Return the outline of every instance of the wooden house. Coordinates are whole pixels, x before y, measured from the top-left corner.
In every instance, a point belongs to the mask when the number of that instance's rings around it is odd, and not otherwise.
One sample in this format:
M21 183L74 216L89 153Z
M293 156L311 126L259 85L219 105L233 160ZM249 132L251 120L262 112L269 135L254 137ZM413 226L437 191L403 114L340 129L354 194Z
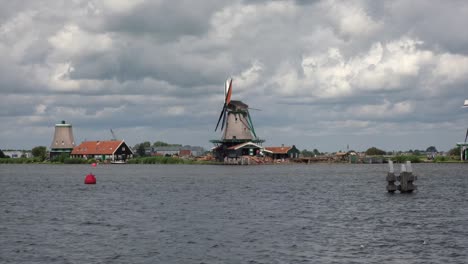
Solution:
M274 160L281 159L286 159L299 158L300 151L295 147L295 145L290 146L286 146L282 145L281 147L265 147L263 151L266 155L274 159Z
M110 141L86 141L75 147L73 149L71 153L71 157L78 158L82 158L89 159L93 158L98 160L115 162L116 161L125 161L133 156L133 152L129 146L122 140L114 140Z

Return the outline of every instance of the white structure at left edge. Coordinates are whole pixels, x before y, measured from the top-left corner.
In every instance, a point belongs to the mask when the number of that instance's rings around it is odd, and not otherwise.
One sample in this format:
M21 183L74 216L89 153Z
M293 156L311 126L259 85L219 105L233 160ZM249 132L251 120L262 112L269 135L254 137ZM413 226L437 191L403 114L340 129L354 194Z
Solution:
M457 143L457 147L458 145L460 148L460 159L463 161L467 161L468 159L468 141L467 143L468 135L468 127L466 133L465 137L465 141L463 142ZM466 108L468 108L468 100L465 100L464 103L463 107Z

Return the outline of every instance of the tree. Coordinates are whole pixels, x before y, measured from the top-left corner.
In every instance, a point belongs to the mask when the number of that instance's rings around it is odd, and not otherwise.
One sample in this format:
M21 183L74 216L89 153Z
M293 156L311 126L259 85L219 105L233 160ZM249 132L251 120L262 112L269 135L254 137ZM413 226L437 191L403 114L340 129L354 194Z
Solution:
M370 147L372 148L367 149L365 153L367 154L365 155L385 155L386 152L382 150L375 147Z
M146 149L151 147L151 143L148 141L146 141L135 145L134 148L134 149L139 156L145 156L146 154Z
M157 141L153 143L153 147L160 147L175 146L183 146L180 144L172 144L160 141Z
M318 149L314 149L313 151L314 155L318 155L316 156L320 155L320 151L319 153Z
M41 160L39 161L44 161L46 159L47 155L47 148L44 146L37 146L32 149L32 153L33 157L39 158Z
M426 152L430 153L434 153L438 152L435 146L431 146L427 148L426 151Z
M142 144L138 145L138 146L136 150L137 154L142 157L146 155L146 149L144 145Z
M306 149L305 149L301 151L301 154L305 157L309 157L313 156L313 152L309 151Z
M159 141L157 141L153 143L153 147L161 147L168 146L171 145L165 142Z
M459 146L454 148L453 148L449 150L448 154L451 156L459 156L461 151L461 147Z

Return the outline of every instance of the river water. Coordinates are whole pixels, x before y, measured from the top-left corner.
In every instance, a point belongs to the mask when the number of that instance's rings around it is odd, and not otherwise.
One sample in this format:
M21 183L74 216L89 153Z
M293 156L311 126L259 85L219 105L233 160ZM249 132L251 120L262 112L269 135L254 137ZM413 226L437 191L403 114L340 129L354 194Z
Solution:
M389 194L385 191L387 166L381 164L365 165L338 165L334 164L242 166L176 165L100 165L95 168L88 165L17 165L1 164L0 169L0 263L468 263L468 164L414 164L413 169L418 178L416 182L418 189L414 194ZM97 185L84 185L84 176L92 171L97 177Z

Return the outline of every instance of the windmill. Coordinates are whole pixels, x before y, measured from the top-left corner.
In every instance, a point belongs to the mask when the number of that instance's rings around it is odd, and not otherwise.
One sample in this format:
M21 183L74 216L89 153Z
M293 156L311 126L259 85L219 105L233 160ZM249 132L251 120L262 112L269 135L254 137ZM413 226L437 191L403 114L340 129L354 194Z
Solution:
M61 123L55 125L55 130L53 139L50 148L50 158L52 159L57 156L59 156L63 153L69 155L72 151L75 146L72 125L68 124L64 121L61 121Z
M217 156L220 158L229 154L229 149L238 145L248 143L256 148L260 147L254 143L265 142L257 137L249 111L249 106L241 101L235 100L231 100L232 92L232 79L228 79L225 84L224 91L224 100L223 104L215 129L216 132L219 127L222 132L221 140L211 140L211 142L217 145L216 149L218 150Z

